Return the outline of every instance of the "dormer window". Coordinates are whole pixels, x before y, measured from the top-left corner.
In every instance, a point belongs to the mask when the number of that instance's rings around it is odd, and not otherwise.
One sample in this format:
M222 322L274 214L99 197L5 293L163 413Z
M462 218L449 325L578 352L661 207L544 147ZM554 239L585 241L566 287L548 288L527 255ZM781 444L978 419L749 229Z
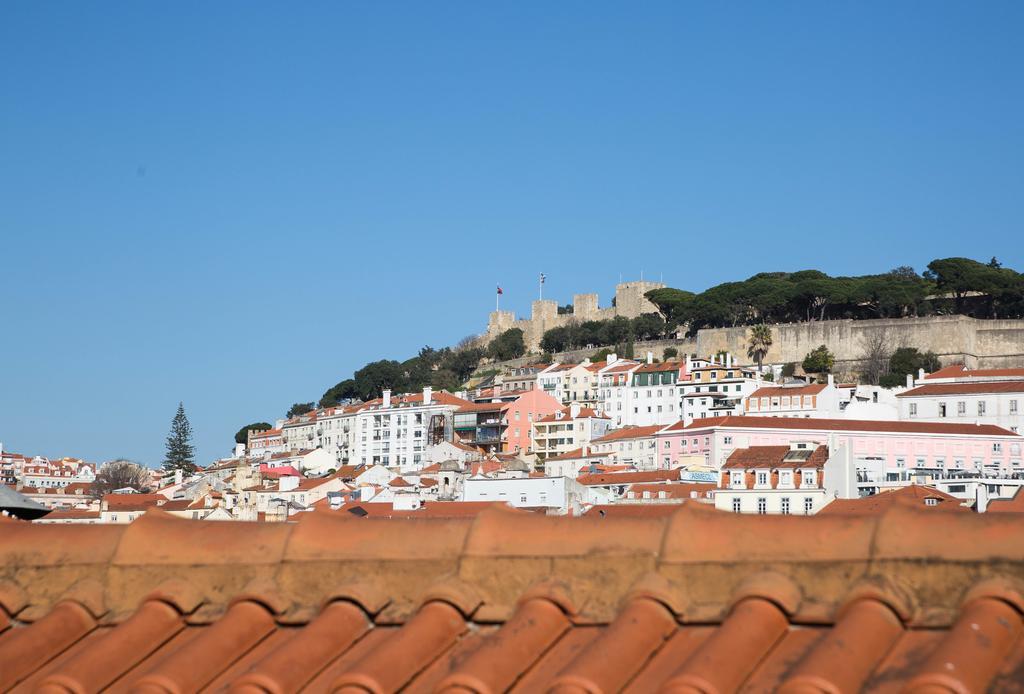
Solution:
M938 504L938 499L933 497L927 497L924 502L926 506L937 506Z

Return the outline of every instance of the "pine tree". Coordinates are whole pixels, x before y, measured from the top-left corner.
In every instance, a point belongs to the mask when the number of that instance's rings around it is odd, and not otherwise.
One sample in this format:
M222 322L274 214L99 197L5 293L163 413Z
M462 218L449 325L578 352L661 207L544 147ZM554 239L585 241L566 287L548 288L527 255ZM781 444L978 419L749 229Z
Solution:
M170 433L167 438L166 445L167 452L163 465L164 469L170 471L180 469L187 474L194 473L196 469L194 458L194 449L191 442L192 434L191 427L184 410L183 403L179 403L178 411L172 421Z

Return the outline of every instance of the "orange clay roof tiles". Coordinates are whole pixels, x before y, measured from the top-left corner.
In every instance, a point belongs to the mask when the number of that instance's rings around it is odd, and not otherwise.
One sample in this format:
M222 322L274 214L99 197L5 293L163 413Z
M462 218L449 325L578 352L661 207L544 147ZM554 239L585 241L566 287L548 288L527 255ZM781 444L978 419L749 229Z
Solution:
M778 468L783 467L806 468L821 468L829 458L828 446L818 445L806 459L784 460L791 451L790 446L752 446L748 448L737 449L732 452L723 467L747 469L756 468Z
M999 426L980 424L958 424L938 422L871 420L854 420L815 418L790 418L747 416L724 416L696 420L687 426L681 421L666 427L663 431L700 430L715 427L757 428L770 429L794 429L818 431L847 431L915 434L913 433L991 436L1017 436L1012 432Z
M749 396L750 398L779 396L804 395L811 395L818 394L826 388L826 384L808 384L810 385L788 387L784 386L769 386L760 388L755 391Z
M960 499L946 493L930 487L919 485L910 485L857 499L836 499L824 507L820 513L839 514L877 514L886 511L893 505L906 505L923 508L928 511L939 511L970 512Z
M1024 494L1019 487L1014 496L1008 499L1001 499L993 500L988 503L987 512L1005 512L1020 513L1024 512Z
M577 482L585 486L599 486L656 482L678 480L680 479L680 470L639 471L616 472L597 474L585 474L577 476Z
M925 384L898 394L897 397L910 397L943 395L1005 393L1024 393L1024 380L1017 381L993 381Z
M649 437L653 436L658 432L665 428L664 425L651 425L649 426L628 426L611 431L599 438L593 440L592 443L605 443L613 441Z
M880 514L849 516L749 516L719 512L695 503L657 508L596 506L581 518L560 518L493 507L468 517L377 519L335 510L301 514L297 523L213 523L180 519L154 509L131 525L38 525L5 520L0 543L0 690L52 692L120 691L353 692L736 692L878 692L1019 691L1024 667L1023 537L1013 517L1001 514L937 514L896 503Z
M1024 368L982 369L968 369L962 364L955 364L943 368L925 376L925 380L930 379L955 378L994 378L1017 377L1024 378Z

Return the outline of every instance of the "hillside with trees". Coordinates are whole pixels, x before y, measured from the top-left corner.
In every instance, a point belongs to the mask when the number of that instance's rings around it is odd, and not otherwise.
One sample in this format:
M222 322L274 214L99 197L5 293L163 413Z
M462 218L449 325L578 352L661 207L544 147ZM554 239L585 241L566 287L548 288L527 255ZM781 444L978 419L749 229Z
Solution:
M545 331L540 348L547 354L596 346L613 348L621 355L632 354L633 342L673 337L678 333L693 335L701 328L752 326L838 319L862 319L961 314L982 318L1024 318L1024 275L1003 266L994 258L985 264L964 257L933 260L922 274L904 265L884 274L833 277L817 270L759 273L745 280L722 283L699 293L673 288L656 289L645 295L660 311L632 318L618 317L610 320L575 322ZM475 337L467 337L454 347L440 349L424 346L416 356L404 361L388 360L373 361L327 390L316 405L326 407L352 400L367 400L378 396L385 387L397 392L417 391L428 385L437 389L458 390L486 359L502 361L526 355L522 331L514 327L485 344ZM874 379L898 380L904 367L890 368L891 349L879 357ZM759 363L770 345L771 332L762 330L747 356ZM825 371L831 367L824 353L819 353L807 365ZM312 408L314 403L298 403L289 410L289 417ZM560 307L560 313L571 313L568 307Z
M699 329L836 319L868 319L960 314L981 318L1024 318L1024 275L1003 266L994 258L987 265L964 257L933 260L924 273L918 274L913 268L902 266L883 274L845 277L833 277L817 270L760 273L745 280L720 284L698 293L669 288L654 290L646 295L659 309L666 322L666 330L673 332L681 327L691 336Z

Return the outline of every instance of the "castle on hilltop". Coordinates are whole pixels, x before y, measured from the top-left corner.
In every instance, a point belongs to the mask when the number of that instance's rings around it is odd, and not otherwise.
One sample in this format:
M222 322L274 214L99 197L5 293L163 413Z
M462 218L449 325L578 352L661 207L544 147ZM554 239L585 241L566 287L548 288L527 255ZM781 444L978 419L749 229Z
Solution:
M541 340L545 331L574 322L611 319L617 317L634 318L645 313L656 313L659 309L644 296L649 291L666 287L661 282L636 281L616 284L614 304L610 307L600 308L597 293L573 295L573 313L558 314L558 302L551 300L532 301L532 317L518 319L513 311L495 311L490 313L485 339L489 341L505 331L514 328L522 329L528 351L539 351Z

